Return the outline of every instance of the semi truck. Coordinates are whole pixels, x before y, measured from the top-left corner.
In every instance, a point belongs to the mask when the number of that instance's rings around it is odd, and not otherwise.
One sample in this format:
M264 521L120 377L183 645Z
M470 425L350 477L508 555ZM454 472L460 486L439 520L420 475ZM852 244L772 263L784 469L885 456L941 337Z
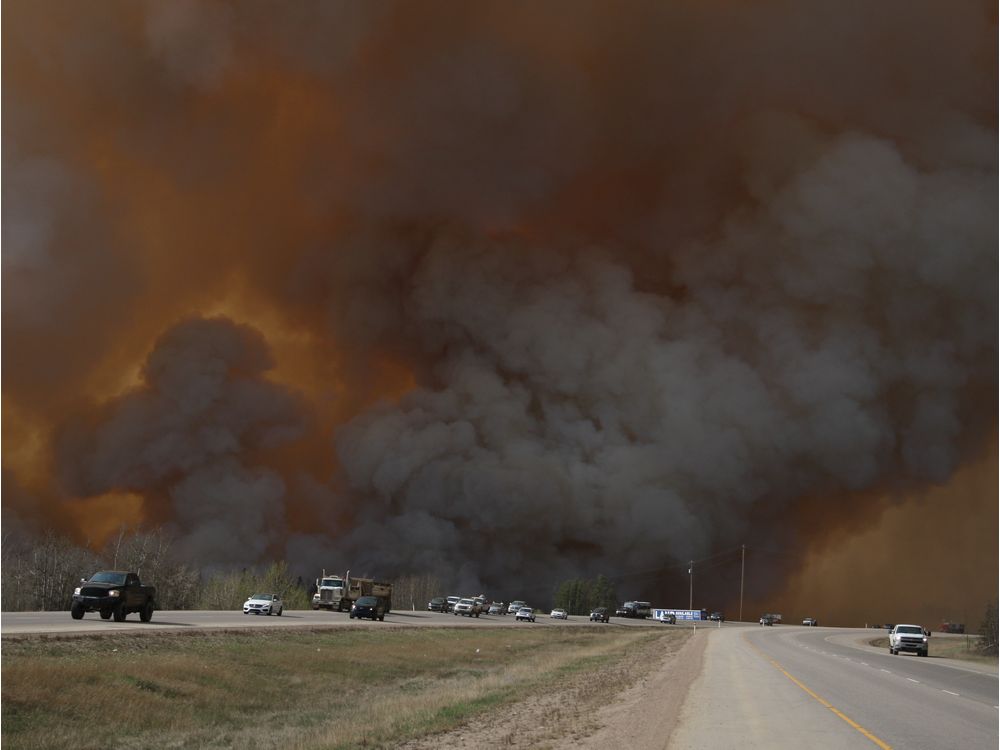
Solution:
M391 610L392 584L367 578L351 577L349 569L344 576L328 572L324 569L320 578L316 579L316 593L313 597L312 606L314 610L323 609L342 611L349 611L353 603L362 596L376 596L385 600L387 612Z

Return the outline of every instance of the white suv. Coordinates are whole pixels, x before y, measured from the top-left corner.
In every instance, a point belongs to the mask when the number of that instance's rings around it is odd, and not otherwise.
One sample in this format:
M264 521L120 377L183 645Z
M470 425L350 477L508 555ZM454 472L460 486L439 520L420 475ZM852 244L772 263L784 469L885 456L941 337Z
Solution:
M927 657L928 649L929 633L920 626L911 624L896 624L890 634L889 639L889 650L891 654L895 655L902 651L909 651L914 652L923 657Z

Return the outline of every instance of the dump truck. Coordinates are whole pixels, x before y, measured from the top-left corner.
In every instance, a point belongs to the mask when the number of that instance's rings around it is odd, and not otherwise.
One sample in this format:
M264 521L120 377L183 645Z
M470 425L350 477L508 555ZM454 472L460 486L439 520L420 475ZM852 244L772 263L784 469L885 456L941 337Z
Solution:
M312 606L314 610L323 609L342 611L349 611L353 603L362 596L375 596L386 600L386 611L391 610L392 584L365 578L351 577L349 569L344 576L337 574L329 573L324 569L321 577L315 580L317 591L313 598Z

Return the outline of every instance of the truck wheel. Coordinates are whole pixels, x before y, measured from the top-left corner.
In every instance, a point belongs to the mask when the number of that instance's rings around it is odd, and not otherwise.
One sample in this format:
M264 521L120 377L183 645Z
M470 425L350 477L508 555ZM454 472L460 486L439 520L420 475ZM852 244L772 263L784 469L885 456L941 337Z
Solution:
M385 617L384 615L383 615L378 618L380 622L381 621L384 621Z
M145 606L140 611L140 620L145 623L150 622L152 618L154 609L152 602L147 602Z
M124 622L127 616L127 612L124 603L115 608L113 612L114 622Z
M279 609L277 613L277 616L282 616L283 609Z
M101 610L100 612L100 616L103 620L107 620L111 618L112 614L112 610Z
M475 616L478 619L480 615L478 614L480 613L476 613Z
M77 620L82 619L85 613L84 609L82 605L76 604L71 605L71 617Z
M919 656L922 657L927 657L928 655L928 651L926 650L919 652Z

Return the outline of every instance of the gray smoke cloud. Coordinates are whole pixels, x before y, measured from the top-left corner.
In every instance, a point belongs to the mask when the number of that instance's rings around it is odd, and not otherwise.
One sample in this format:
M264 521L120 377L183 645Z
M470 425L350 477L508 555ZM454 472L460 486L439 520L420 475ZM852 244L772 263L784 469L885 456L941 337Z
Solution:
M351 486L364 500L360 525L351 535L371 565L469 570L469 587L494 583L515 570L542 577L579 570L641 570L741 542L750 509L764 501L788 507L802 495L832 495L870 488L898 478L944 482L959 464L962 431L977 423L978 396L966 392L995 348L994 222L995 180L982 170L921 172L905 161L891 143L858 133L835 137L755 211L729 217L719 242L689 247L676 254L676 277L686 288L683 299L639 291L634 273L602 253L559 255L453 237L440 238L423 258L405 309L427 352L439 353L431 386L358 417L339 433L338 454Z
M115 490L138 492L146 498L150 521L160 520L177 535L179 552L207 567L244 564L278 554L285 531L286 484L278 471L254 461L254 455L298 439L304 428L303 406L295 395L263 377L273 365L268 347L258 332L222 318L183 320L161 336L146 361L140 386L106 403L102 408L67 428L58 447L65 486L72 495L87 497Z

